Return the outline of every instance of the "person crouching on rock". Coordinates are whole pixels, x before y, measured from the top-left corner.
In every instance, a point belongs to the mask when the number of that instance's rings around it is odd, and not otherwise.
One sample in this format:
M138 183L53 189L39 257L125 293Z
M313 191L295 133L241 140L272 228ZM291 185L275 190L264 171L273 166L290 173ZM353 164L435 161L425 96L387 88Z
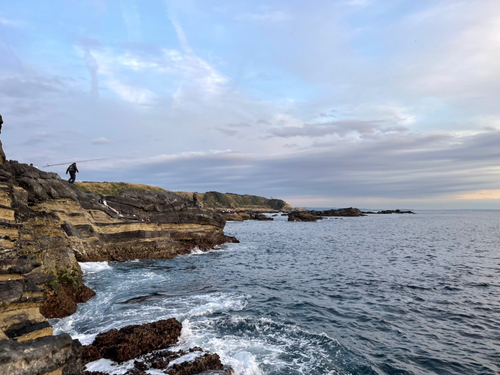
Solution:
M74 173L79 173L78 168L77 170L76 162L74 163L72 163L67 169L66 173L67 175L69 171L70 177L71 178L67 181L70 183L74 183L76 179L76 174Z

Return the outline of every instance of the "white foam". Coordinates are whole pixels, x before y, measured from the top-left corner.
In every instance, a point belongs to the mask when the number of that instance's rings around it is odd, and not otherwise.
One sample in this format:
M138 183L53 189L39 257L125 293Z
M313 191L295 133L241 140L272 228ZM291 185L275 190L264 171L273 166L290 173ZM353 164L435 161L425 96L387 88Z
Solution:
M107 373L111 375L119 375L123 374L134 367L134 360L129 361L119 364L108 359L100 359L100 360L86 364L86 371L99 371Z
M106 270L110 270L113 268L107 263L109 262L83 262L79 263L81 269L82 269L83 273L91 273L100 272Z
M191 254L204 254L204 253L197 245L191 252Z
M216 311L239 311L245 308L247 304L247 300L251 296L246 296L230 294L217 293L206 296L207 300L203 303L199 303L203 301L199 301L196 305L187 312L186 316L201 316L211 314Z
M196 358L204 354L203 352L192 352L178 358L172 361L168 364L168 367L172 367L174 364L178 364L189 361L193 361L197 359Z

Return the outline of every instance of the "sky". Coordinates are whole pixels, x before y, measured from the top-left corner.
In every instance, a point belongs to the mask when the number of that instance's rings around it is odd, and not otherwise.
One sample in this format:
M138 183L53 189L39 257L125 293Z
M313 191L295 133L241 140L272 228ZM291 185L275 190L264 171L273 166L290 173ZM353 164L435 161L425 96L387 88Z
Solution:
M76 160L80 171L76 180L129 182L159 186L168 190L229 192L284 199L295 207L353 207L392 209L500 209L500 1L496 0L171 0L0 0L0 113L5 120L0 137L7 157L64 176L67 166Z

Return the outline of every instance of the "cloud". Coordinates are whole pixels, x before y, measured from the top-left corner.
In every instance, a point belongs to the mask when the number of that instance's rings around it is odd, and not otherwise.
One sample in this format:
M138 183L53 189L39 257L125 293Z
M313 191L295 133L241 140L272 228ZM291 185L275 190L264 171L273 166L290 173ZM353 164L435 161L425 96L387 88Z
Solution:
M361 137L375 137L383 134L405 132L409 130L408 128L401 125L387 125L380 121L343 120L325 123L311 124L306 124L300 127L296 126L287 126L280 128L274 128L269 130L269 133L277 137L287 138L296 137L311 137L309 138L323 137L329 135L336 135L340 137L345 137L350 134L351 134Z
M130 41L142 41L141 26L141 20L136 1L134 0L121 0L120 4L121 4L122 15L125 22L127 26L127 29Z
M60 77L55 76L49 77L23 77L21 76L17 77L0 79L0 88L1 86L0 95L18 98L37 98L41 95L51 95L62 92L66 90L68 81Z
M0 24L5 26L17 28L20 28L25 26L25 23L21 21L15 20L10 19L3 17L0 16Z
M482 190L469 192L464 194L460 194L456 196L456 199L463 200L500 200L500 190L496 189L497 190Z
M91 143L94 145L98 145L109 144L110 142L107 138L103 137L98 137L100 138L93 139Z
M277 22L291 21L293 18L291 15L283 11L271 11L273 12L259 13L247 13L237 17L236 20L249 20L253 21L272 22L272 23Z

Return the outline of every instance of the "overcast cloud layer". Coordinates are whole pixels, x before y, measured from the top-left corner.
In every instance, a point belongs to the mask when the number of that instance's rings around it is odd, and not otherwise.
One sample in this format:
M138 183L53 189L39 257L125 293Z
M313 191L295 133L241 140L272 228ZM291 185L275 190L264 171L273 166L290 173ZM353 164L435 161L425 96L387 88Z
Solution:
M496 0L432 0L410 1L388 0L275 1L183 0L54 0L46 3L34 0L4 2L0 7L0 111L5 121L0 138L8 158L39 166L99 159L80 163L78 179L93 181L121 181L150 184L173 190L221 191L281 198L296 206L398 208L500 208L500 2ZM67 165L44 168L63 175Z

